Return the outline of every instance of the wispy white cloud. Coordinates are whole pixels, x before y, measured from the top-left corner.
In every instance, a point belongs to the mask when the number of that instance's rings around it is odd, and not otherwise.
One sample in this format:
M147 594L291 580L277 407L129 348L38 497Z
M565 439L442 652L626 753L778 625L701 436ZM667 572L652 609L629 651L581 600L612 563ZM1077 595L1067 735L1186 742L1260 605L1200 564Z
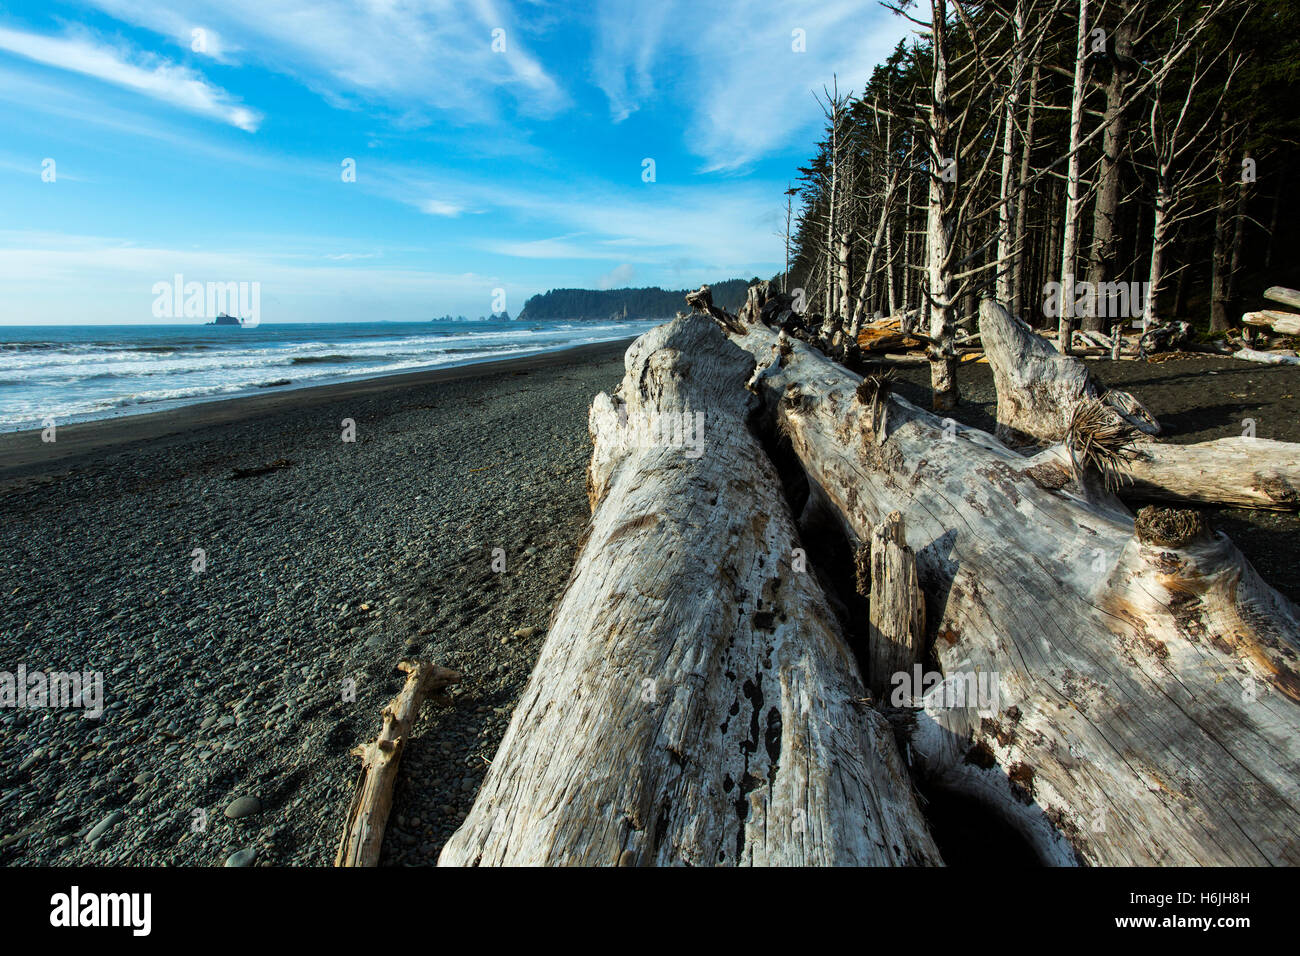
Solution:
M153 0L94 0L97 6L117 19L133 23L169 39L182 48L224 64L234 64L240 48L215 28L211 20L200 20L181 12L178 4L153 2Z
M460 205L442 200L431 198L424 198L415 203L416 207L426 214L447 217L457 217L464 209Z
M536 177L526 184L515 182L511 176L475 177L460 171L417 168L397 164L375 163L367 166L364 189L429 213L428 203L435 202L510 224L511 235L478 241L477 248L491 254L531 260L612 261L662 267L667 263L692 263L751 274L769 269L780 261L780 240L776 234L780 190L774 184L704 178L685 184L654 183L630 193L592 176L571 176L561 181Z
M721 0L705 5L689 0L659 0L649 12L642 0L610 0L602 5L593 42L592 76L607 98L612 119L618 121L650 102L668 102L684 110L685 143L705 161L707 172L744 166L807 135L822 118L810 95L838 73L841 88L862 88L875 64L882 62L899 40L910 31L907 22L880 7L855 0ZM796 51L795 30L802 31L804 52ZM656 76L672 77L672 86L666 89Z
M208 82L203 76L188 68L149 54L132 55L129 51L97 41L88 35L54 37L0 27L0 49L32 61L63 70L78 73L140 94L189 112L217 120L250 132L256 132L262 119L257 112L241 104L227 91Z
M338 106L359 100L391 106L403 121L415 125L428 121L427 110L445 111L465 125L495 119L497 90L508 90L521 110L531 115L550 115L567 103L567 95L530 50L528 10L513 10L490 0L476 0L468 4L451 0L293 0L277 4L259 0L172 0L163 11L147 0L88 0L112 16L168 36L187 38L192 28L204 28L222 44L228 36L240 38L240 60L295 76ZM493 30L503 30L495 52Z
M631 263L623 263L598 278L596 282L597 288L604 290L629 286L636 274L636 268Z

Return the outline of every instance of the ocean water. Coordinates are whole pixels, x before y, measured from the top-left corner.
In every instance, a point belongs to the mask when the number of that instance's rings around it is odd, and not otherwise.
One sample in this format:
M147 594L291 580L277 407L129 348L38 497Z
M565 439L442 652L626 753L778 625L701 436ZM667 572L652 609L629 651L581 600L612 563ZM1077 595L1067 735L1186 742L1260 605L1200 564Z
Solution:
M253 328L198 325L74 326L0 326L0 430L39 428L47 417L60 423L152 411L183 404L278 389L307 386L414 370L458 365L533 354L637 335L658 323L651 321L563 322L437 320L423 323L262 323Z

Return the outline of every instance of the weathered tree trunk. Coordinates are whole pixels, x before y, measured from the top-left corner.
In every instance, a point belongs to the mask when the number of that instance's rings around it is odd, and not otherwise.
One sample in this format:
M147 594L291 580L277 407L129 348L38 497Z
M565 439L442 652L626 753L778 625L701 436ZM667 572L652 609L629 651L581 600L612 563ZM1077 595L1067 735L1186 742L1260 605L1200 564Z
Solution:
M1236 299L1236 285L1240 267L1246 217L1249 200L1248 182L1245 177L1239 175L1233 214L1233 232L1227 277L1226 298L1230 302ZM1252 151L1248 146L1243 153L1243 161L1252 161ZM1248 127L1243 136L1248 136Z
M1168 240L1167 236L1168 226L1166 217L1168 202L1168 196L1162 183L1156 194L1147 289L1143 309L1143 333L1160 322L1158 303L1159 288L1163 281L1164 253Z
M1014 29L1014 52L1009 91L1006 98L999 189L996 290L997 299L1014 310L1014 260L1020 253L1011 227L1015 217L1012 206L1020 207L1024 200L1012 201L1012 178L1014 131L1024 64L1025 21L1024 0L1016 0L1013 17Z
M997 437L1010 444L1058 443L1068 439L1078 412L1089 402L1099 402L1128 426L1153 435L1159 431L1155 420L1132 394L1103 388L1081 362L1058 354L996 303L988 300L981 304L980 325L985 353L993 372L997 398ZM1291 510L1300 506L1300 445L1248 437L1228 438L1186 445L1147 441L1134 434L1124 444L1114 477L1134 496L1187 503L1210 503L1271 510Z
M1211 262L1211 331L1222 331L1228 329L1228 281L1227 276L1230 266L1230 255L1228 234L1229 212L1231 205L1230 180L1232 137L1230 124L1225 111L1220 120L1221 125L1216 160L1216 171L1218 198L1216 203Z
M1029 309L1026 291L1026 276L1030 273L1026 267L1028 212L1031 198L1027 195L1021 195L1016 204L1015 229L1012 246L1016 252L1012 267L1014 297L1011 308L1014 315L1025 317ZM1027 112L1018 183L1026 183L1030 176L1040 68L1036 58L1031 74L1029 86Z
M959 401L952 315L951 263L953 236L951 208L956 176L960 175L952 149L950 124L946 42L947 16L946 0L931 0L932 12L933 81L929 115L929 199L927 209L927 296L929 307L929 323L932 406L935 410L952 410ZM956 171L955 177L948 178L949 168Z
M382 729L375 742L354 749L353 754L362 757L362 764L334 864L343 867L373 867L378 865L402 752L425 698L460 680L457 672L425 662L403 662L397 666L409 675L401 692L384 708Z
M922 708L898 712L895 720L919 771L934 785L985 802L1018 830L1046 862L1156 865L1300 863L1300 811L1294 793L1300 769L1300 677L1296 669L1300 611L1264 583L1225 536L1212 537L1189 512L1144 511L1138 522L1086 472L1073 479L1067 456L1031 463L984 433L954 426L894 395L883 414L858 398L859 378L795 341L782 351L768 330L753 327L739 341L760 360L753 385L815 486L849 530L861 537L897 510L904 518L928 604L929 636L945 680L924 694Z
M861 703L866 691L822 591L804 557L775 470L746 424L755 400L743 387L755 363L704 316L688 316L646 333L627 351L625 380L613 397L597 395L589 420L595 447L589 471L592 523L536 666L470 814L442 851L441 864L711 865L927 864L940 862L886 721ZM683 448L643 440L699 414L703 443Z
M1076 51L1069 131L1069 157L1065 183L1066 197L1061 255L1061 283L1062 289L1058 330L1058 348L1062 354L1069 354L1074 323L1075 278L1080 210L1080 144L1085 87L1087 0L1078 0Z
M1087 279L1095 290L1110 280L1118 254L1119 234L1117 220L1120 204L1121 182L1121 159L1127 135L1127 124L1124 110L1126 89L1130 78L1133 24L1130 3L1122 3L1118 12L1119 20L1109 40L1114 46L1110 48L1111 72L1106 88L1106 106L1103 118L1102 151L1094 210L1092 243L1089 256ZM1111 314L1099 307L1083 319L1083 328L1090 330L1102 330L1105 325L1104 315Z

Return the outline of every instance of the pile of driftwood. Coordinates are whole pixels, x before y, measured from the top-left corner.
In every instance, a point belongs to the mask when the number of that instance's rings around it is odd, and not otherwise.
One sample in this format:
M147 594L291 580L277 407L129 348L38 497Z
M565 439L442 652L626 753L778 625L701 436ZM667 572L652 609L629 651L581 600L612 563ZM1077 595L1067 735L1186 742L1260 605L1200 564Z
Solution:
M1238 348L1234 355L1239 358L1271 364L1300 364L1300 357L1293 346L1293 337L1300 337L1300 313L1269 309L1243 313L1242 320L1244 326L1242 338L1234 343ZM1266 298L1300 310L1300 291L1282 287L1270 287L1264 294ZM1256 331L1260 326L1278 334L1274 336Z
M629 348L623 384L591 406L590 528L538 662L469 816L443 849L443 865L555 864L941 864L917 787L977 802L1006 821L1045 864L1300 864L1300 611L1259 577L1237 548L1187 505L1205 501L1290 510L1300 505L1300 446L1238 438L1181 447L1158 441L1159 425L1132 395L1108 390L994 302L982 304L978 327L998 388L997 435L965 428L914 406L892 391L888 374L858 375L801 339L815 334L782 297L758 286L738 317L693 294L696 313L647 332ZM669 439L664 421L703 423L703 455ZM1173 502L1131 512L1116 491ZM953 696L953 682L984 694Z
M922 331L924 320L917 309L867 320L857 319L847 329L839 317L796 312L793 298L772 288L768 282L751 285L748 298L736 318L741 322L758 321L811 345L850 369L861 372L870 366L926 364L932 339ZM1230 330L1221 341L1196 341L1190 323L1170 320L1143 328L1136 321L1128 332L1117 325L1112 333L1081 329L1072 330L1071 355L1154 361L1205 354L1227 356L1269 364L1300 364L1290 336L1300 336L1300 313L1263 310L1243 314L1243 330ZM978 328L956 332L953 349L961 362L987 362ZM1300 309L1300 291L1272 286L1264 297ZM723 312L712 305L708 286L687 296L688 303L710 314ZM1056 329L1035 333L1054 342ZM1257 332L1259 327L1267 328L1277 335Z

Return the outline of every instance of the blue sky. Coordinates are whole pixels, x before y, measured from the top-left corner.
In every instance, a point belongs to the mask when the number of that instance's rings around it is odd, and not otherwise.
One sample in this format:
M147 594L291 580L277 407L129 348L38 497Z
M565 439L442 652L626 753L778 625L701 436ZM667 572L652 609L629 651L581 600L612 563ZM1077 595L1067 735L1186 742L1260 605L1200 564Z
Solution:
M514 315L530 294L556 287L695 286L703 281L774 274L782 265L782 190L809 155L822 116L811 94L838 72L840 88L858 88L906 31L906 23L872 2L612 2L590 3L295 0L92 0L86 3L10 3L0 10L0 323L148 323L158 281L260 282L262 321L421 320L444 314L486 315L499 288ZM342 180L347 159L355 160L355 183ZM642 179L645 159L654 159L654 182ZM792 50L795 30L804 31L805 52Z

